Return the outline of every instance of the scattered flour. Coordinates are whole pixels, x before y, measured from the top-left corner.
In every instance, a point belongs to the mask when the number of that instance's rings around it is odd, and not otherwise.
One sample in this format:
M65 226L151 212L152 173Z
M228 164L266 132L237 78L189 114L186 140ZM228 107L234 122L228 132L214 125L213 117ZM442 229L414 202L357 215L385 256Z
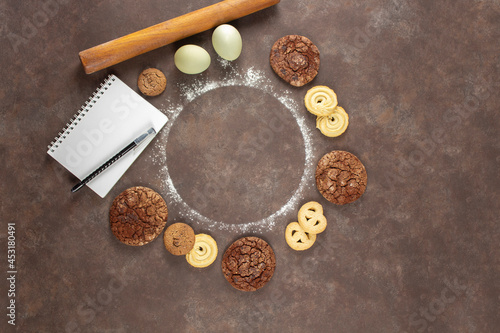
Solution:
M153 163L161 165L161 176L164 180L162 186L170 206L174 206L182 218L189 221L193 224L201 225L210 231L217 230L226 230L243 233L248 232L259 232L265 230L272 230L275 226L278 218L297 208L305 190L314 186L312 182L314 169L314 161L311 132L306 123L305 117L299 111L299 104L295 101L291 92L287 90L283 91L276 89L265 76L264 72L251 67L243 72L226 60L220 63L227 72L226 77L218 81L198 80L191 84L177 84L185 101L182 105L176 105L160 108L170 119L155 141L158 155L152 157ZM177 118L182 111L185 105L207 92L223 87L231 86L239 86L255 88L275 98L288 109L297 122L304 140L305 154L304 170L298 187L286 203L280 209L269 216L257 221L251 221L241 224L229 224L211 219L199 213L196 208L188 205L178 193L169 174L166 155L166 147L170 131Z

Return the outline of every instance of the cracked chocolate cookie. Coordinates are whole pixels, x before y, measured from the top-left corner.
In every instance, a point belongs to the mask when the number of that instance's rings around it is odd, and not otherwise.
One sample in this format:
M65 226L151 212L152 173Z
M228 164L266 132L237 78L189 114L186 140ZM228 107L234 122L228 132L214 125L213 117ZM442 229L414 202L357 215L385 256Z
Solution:
M317 166L315 177L317 187L321 194L329 201L335 204L341 205L353 202L361 197L365 191L367 183L367 174L364 166L358 158L351 153L344 151L332 151L321 158Z
M229 283L235 288L242 291L254 291L262 287L272 278L276 264L275 256L274 252L268 243L257 237L245 237L239 239L229 246L222 259L222 272Z
M171 254L176 255L185 255L190 252L193 248L195 243L195 234L193 229L188 225L184 223L174 223L169 226L165 231L163 239L165 247Z
M306 37L297 35L287 35L277 40L271 48L270 61L271 66L277 75L293 86L300 87L306 84L314 79L318 72L320 63L320 56L318 48Z
M118 195L114 200L110 209L110 226L113 233L118 240L128 245L137 246L142 246L152 241L161 233L165 226L168 215L168 211L167 206L164 200L158 193L151 189L139 186L127 189Z
M139 76L138 81L138 87L141 92L145 95L150 96L156 96L160 94L165 90L167 81L165 75L160 70L153 68L148 68L143 71Z

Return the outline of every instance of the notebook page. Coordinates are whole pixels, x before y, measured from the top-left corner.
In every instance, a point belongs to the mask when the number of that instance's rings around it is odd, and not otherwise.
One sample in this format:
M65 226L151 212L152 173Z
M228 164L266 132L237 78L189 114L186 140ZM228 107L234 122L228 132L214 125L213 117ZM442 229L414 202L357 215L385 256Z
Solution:
M111 76L112 82L102 94L98 94L88 106L89 110L62 141L54 151L49 150L48 153L78 178L82 180L140 135L151 127L158 133L167 121L167 117L115 76ZM152 139L149 139L138 147L121 158L89 183L87 185L101 197L105 196L145 148Z

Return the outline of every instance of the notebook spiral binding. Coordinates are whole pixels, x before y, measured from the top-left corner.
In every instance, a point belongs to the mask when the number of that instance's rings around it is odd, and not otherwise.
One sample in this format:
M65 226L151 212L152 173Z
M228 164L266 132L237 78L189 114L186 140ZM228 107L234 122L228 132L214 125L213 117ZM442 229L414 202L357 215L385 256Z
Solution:
M54 152L66 137L77 125L83 118L96 102L105 92L116 78L112 73L104 82L100 84L100 85L92 95L81 107L77 113L73 116L62 130L54 139L48 146L48 151Z

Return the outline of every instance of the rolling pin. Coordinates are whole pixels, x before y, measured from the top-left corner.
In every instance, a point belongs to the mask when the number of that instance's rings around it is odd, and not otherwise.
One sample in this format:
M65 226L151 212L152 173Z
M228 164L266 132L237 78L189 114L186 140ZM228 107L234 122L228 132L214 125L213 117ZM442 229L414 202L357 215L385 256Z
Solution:
M281 0L226 0L186 14L149 27L88 49L80 52L79 56L86 73L90 74L136 56L158 48L179 40L215 27L219 25L242 17L277 4Z

